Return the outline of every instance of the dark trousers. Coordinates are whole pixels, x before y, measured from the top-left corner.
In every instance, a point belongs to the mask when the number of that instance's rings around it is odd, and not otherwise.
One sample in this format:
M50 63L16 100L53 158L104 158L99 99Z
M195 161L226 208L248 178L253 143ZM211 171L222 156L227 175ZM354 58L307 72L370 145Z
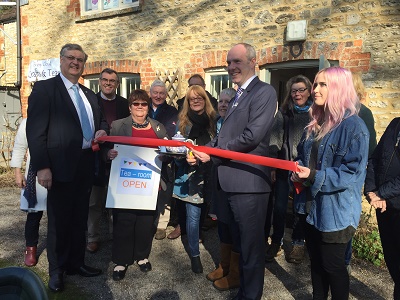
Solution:
M265 251L266 247L264 239L264 227L269 197L269 193L250 194L244 193L227 193L228 197L228 201L236 223L239 229L240 259L240 288L238 292L238 299L261 299L263 291L265 264Z
M178 213L178 209L177 205L178 199L174 198L176 197L171 197L171 201L170 218L168 224L168 226L176 227L179 223Z
M235 222L232 210L230 208L226 193L218 186L215 191L216 196L213 200L215 205L218 221L218 232L219 238L221 243L228 244L232 245L232 251L238 253L240 252L240 238L238 224Z
M113 209L113 230L112 261L118 265L129 265L133 264L135 260L139 261L149 257L152 245L154 230L154 221L157 215L156 210L144 210L122 209Z
M292 242L299 244L304 244L305 237L305 233L306 219L307 215L305 214L294 213L294 220L292 236Z
M394 294L393 298L396 300L400 300L400 211L389 208L382 214L379 209L376 212L378 223L381 241L383 249L385 261L390 274L394 282Z
M232 245L232 251L238 253L240 252L240 246L239 242L240 240L238 227L236 223L229 224L223 223L225 222L218 221L218 232L219 238L221 243L228 244Z
M345 264L345 251L348 243L325 243L322 241L321 234L315 227L307 223L306 228L306 238L307 248L310 256L311 264L311 275L313 290L313 300L327 299L329 289L331 290L332 300L341 300L348 299L349 295L349 276Z
M47 246L49 266L49 274L51 275L78 268L84 264L85 249L86 243L86 233L90 193L93 182L94 154L90 151L82 151L82 153L75 176L72 182L58 182L53 180L52 188L48 191L47 204L48 225Z
M25 226L25 233L26 247L36 247L38 243L39 237L39 227L41 219L43 215L43 211L40 211L36 212L32 212L27 214L27 216Z
M285 176L283 174L277 175L276 181L274 185L274 199L272 219L273 231L271 238L272 243L281 244L283 239L285 228L285 224L289 194L289 185L287 172L284 172ZM269 222L271 223L271 219Z

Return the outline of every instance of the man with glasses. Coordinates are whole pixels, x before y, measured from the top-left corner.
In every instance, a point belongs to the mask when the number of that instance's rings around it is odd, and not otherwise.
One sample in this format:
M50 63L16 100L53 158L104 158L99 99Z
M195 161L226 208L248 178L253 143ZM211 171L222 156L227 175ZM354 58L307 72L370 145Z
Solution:
M111 165L109 162L105 163L98 151L96 155L95 181L92 190L89 202L88 229L88 238L86 249L91 253L97 252L99 248L100 236L100 222L104 207L107 194L107 184ZM119 119L124 118L130 115L128 100L121 96L117 95L116 91L119 86L119 77L116 71L110 68L106 68L100 73L99 82L100 91L97 94L98 101L109 127L113 121ZM110 233L113 231L111 221L109 225Z
M61 292L64 287L64 271L69 275L78 274L85 277L98 276L102 271L84 264L86 239L85 234L88 214L89 198L94 176L94 153L91 147L98 137L106 135L107 123L103 117L95 94L78 82L84 70L84 65L88 57L79 44L66 44L60 49L60 67L61 73L55 77L47 80L36 82L28 99L28 115L26 132L31 159L30 169L37 174L38 183L48 190L47 203L48 226L47 241L47 254L49 265L49 289L54 292Z

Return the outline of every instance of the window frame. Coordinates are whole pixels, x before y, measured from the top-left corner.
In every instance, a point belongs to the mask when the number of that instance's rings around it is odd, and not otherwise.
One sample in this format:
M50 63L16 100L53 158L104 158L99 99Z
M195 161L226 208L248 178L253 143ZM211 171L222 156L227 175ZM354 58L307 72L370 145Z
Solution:
M98 8L99 9L93 10L86 10L86 8L89 3L91 4L94 0L80 0L80 8L81 16L90 16L102 14L113 13L120 12L118 11L135 8L138 9L141 5L140 0L111 0L111 2L116 2L118 5L118 7L112 7L108 9L104 9L104 1L100 0L97 0ZM132 1L132 3L124 3L127 1Z
M223 89L231 87L233 88L235 85L229 75L226 69L227 68L222 67L221 68L217 68L208 70L205 71L205 79L206 89L211 95L217 99L219 98L219 94ZM213 80L212 80L214 76L227 76L227 85L228 86L224 87L220 84L220 88L214 88Z

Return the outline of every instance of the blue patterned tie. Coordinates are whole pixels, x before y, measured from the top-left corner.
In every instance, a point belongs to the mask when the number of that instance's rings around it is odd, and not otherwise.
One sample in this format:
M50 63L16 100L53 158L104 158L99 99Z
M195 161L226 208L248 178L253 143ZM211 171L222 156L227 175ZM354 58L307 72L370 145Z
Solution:
M93 138L93 133L90 124L89 118L82 98L79 93L79 89L78 86L74 85L71 88L74 90L79 110L80 118L83 134L85 140L89 141Z
M27 179L26 184L23 195L25 195L24 196L28 202L28 208L34 208L37 203L36 188L36 173L33 169L32 164L30 164L28 168Z
M234 100L233 105L232 107L236 107L238 104L238 100L242 94L244 90L245 89L243 89L240 87L239 86L236 92Z

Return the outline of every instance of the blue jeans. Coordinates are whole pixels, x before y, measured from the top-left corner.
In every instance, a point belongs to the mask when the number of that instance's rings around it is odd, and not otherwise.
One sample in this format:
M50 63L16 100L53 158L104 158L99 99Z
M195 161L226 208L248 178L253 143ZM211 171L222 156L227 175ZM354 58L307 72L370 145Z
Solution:
M273 233L271 237L272 243L281 244L284 234L285 226L285 222L287 209L289 194L289 184L287 175L282 174L281 177L277 175L275 185L275 198L273 210L273 218L272 222L273 228ZM288 172L283 172L286 174Z
M200 256L199 243L199 238L200 220L202 208L203 204L193 204L185 201L186 211L186 229L189 247L190 255L191 257Z

